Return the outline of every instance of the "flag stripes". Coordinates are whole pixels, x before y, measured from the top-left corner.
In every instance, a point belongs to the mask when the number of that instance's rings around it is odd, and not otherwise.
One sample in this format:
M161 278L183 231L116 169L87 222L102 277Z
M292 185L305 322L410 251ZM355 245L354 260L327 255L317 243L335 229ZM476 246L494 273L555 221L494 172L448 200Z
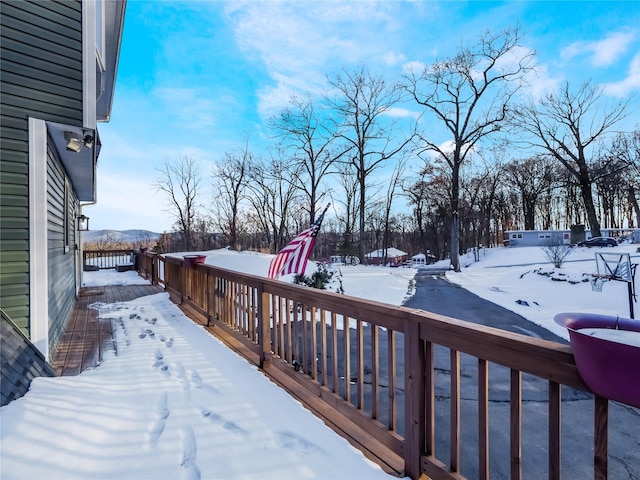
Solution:
M281 276L293 273L304 274L306 263L311 253L326 210L309 228L302 231L277 254L272 261L269 267L268 274L268 278L272 279L276 279Z

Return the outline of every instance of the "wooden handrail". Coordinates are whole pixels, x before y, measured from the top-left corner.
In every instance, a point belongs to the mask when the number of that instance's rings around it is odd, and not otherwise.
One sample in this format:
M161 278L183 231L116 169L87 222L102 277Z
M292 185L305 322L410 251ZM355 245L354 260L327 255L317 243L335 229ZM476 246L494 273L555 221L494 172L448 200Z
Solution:
M83 250L83 267L85 270L90 268L103 269L115 269L118 265L132 262L133 253L133 249L114 249L112 250Z
M186 266L181 258L144 253L137 258L139 271L156 283L164 284L171 297L188 315L258 366L348 439L372 455L389 471L415 479L425 475L432 478L461 478L460 467L465 445L461 436L461 398L465 387L461 377L461 354L477 358L478 478L489 478L489 391L492 384L488 366L495 364L508 369L510 414L510 468L512 478L521 478L523 449L522 429L523 375L531 375L548 382L548 452L549 478L560 478L561 385L590 392L579 375L570 346L435 314L308 288L206 265ZM437 377L436 349L448 348L449 452L445 462L435 450L436 391L442 388ZM607 478L607 399L595 396L594 421L594 478Z

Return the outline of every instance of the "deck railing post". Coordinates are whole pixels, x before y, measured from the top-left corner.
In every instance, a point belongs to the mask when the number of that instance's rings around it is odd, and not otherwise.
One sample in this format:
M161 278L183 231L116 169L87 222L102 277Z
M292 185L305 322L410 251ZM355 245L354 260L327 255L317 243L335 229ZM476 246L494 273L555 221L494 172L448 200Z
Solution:
M178 285L180 297L180 304L182 304L184 300L185 295L186 273L186 267L183 261L178 268L179 276L179 280Z
M594 413L594 480L606 480L608 475L608 399L595 394L594 399L595 404Z
M257 308L258 332L258 343L260 347L260 368L263 369L268 368L271 354L271 334L270 330L271 326L270 317L270 294L264 291L262 282L257 288L258 303Z
M412 479L418 479L421 474L421 457L425 450L425 434L426 430L425 423L425 362L424 343L420 338L419 322L406 318L404 332L404 355L405 407L405 446L404 450L405 474Z
M158 279L158 256L157 254L153 254L151 258L151 275L152 285L157 285L159 284Z

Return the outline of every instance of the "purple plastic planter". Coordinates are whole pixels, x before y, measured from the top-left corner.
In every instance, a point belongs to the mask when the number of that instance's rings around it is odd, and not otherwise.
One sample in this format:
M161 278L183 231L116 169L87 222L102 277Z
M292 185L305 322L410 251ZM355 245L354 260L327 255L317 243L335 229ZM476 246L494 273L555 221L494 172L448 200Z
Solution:
M199 255L194 254L190 255L184 255L183 258L183 265L188 268L194 268L196 264L202 264L205 262L206 256L204 255Z
M559 314L554 317L555 322L569 330L570 342L579 372L584 381L591 390L601 396L640 408L640 347L596 337L581 332L581 330L591 328L621 330L640 333L640 321L626 318L585 313L577 313L572 312Z

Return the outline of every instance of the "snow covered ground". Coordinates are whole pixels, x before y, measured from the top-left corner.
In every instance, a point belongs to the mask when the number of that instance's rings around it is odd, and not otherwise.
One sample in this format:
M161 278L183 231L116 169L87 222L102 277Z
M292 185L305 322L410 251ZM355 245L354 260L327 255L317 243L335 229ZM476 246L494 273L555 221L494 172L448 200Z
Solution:
M602 292L594 292L588 279L597 272L595 252L604 252L608 254L630 254L631 263L640 263L640 245L624 244L617 247L604 249L581 247L574 247L561 268L555 270L540 247L521 247L488 249L481 251L479 262L473 262L473 255L466 255L462 260L463 267L461 273L447 272L447 278L479 296L519 314L525 318L568 340L567 330L554 323L553 317L559 312L587 312L625 317L629 318L629 299L627 282L611 281L604 284ZM640 319L640 304L634 303L635 317Z
M0 476L3 480L43 478L54 479L116 478L121 479L222 479L255 478L300 479L304 478L347 479L391 478L258 371L189 319L163 293L124 303L95 305L102 318L115 318L118 355L111 355L98 367L74 377L36 378L26 396L0 408ZM619 281L606 283L602 293L592 292L589 282L569 283L536 273L552 271L540 247L490 249L482 252L478 263L464 256L462 273L448 272L448 279L567 338L566 332L554 324L552 316L561 311L583 311L628 316L627 286ZM417 270L401 268L345 266L340 268L344 293L398 305L412 292L411 281ZM225 250L207 252L207 263L264 276L272 256ZM554 271L553 277L575 280L595 271L594 250L575 248L562 271ZM148 283L133 272L85 272L85 286ZM636 264L640 259L636 245L625 245L606 251L631 253Z

